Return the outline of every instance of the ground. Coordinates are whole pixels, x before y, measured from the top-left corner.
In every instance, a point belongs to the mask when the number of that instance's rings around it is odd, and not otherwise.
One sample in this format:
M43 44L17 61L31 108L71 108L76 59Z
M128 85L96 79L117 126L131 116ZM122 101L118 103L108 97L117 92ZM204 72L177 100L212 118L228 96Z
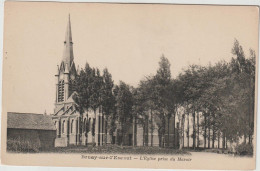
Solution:
M239 168L239 170L250 170L254 168L255 167L254 162L250 156L241 156L230 154L220 154L212 152L190 152L194 163L201 163L201 161L203 161L202 166L203 164L203 169L208 169L206 170L212 169L217 170L221 169L222 170L227 170L232 169L233 171L235 166L235 168ZM215 163L213 166L212 163Z
M41 152L46 153L86 153L105 154L130 154L170 154L168 155L177 154L191 154L185 150L181 150L170 148L150 147L140 147L124 146L112 145L108 145L106 146L98 146L94 147L90 146L89 147L83 146L60 147L53 148L48 150L41 151Z
M239 155L235 153L230 152L229 150L215 149L202 149L204 148L189 149L185 148L181 150L177 149L169 148L165 147L165 148L158 147L144 146L137 147L127 146L114 145L94 146L80 146L58 147L54 147L46 149L40 149L30 148L26 146L23 145L25 144L17 144L21 146L10 146L7 150L8 152L29 153L75 153L95 154L131 154L142 155L142 154L153 155L195 155L195 156L203 154L202 156L214 156L237 157L251 157L253 156L248 154L246 155Z

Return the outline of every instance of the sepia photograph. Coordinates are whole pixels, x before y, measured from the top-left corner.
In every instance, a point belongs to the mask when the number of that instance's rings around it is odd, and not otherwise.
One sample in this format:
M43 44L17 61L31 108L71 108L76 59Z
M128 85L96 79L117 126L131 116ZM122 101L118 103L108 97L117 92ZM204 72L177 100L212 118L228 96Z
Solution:
M175 169L254 170L256 165L257 90L259 33L259 6L203 5L95 3L24 2L6 1L4 6L3 77L1 125L1 162L6 165L35 166L134 168Z

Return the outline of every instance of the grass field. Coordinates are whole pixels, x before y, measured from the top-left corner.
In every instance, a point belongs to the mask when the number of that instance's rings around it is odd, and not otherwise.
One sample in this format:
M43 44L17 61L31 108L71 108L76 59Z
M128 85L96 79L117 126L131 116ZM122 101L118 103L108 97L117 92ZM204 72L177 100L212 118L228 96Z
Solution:
M48 150L40 151L40 153L86 153L105 154L172 154L170 155L179 154L177 155L184 154L191 154L185 150L179 150L171 148L150 147L139 147L125 146L111 145L107 145L105 146L95 146L97 147L89 146L90 147L82 146L60 147L53 148Z

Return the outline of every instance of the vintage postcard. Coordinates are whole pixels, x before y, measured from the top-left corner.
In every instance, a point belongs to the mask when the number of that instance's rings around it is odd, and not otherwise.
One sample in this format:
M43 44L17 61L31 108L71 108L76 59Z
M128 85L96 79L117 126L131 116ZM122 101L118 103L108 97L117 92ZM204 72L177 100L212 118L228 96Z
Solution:
M5 2L4 21L3 82L3 101L1 143L1 163L7 165L34 166L48 166L140 168L183 169L198 169L251 170L256 168L256 120L258 57L259 8L255 6L183 5L165 4L137 4L91 3L29 2L10 2Z

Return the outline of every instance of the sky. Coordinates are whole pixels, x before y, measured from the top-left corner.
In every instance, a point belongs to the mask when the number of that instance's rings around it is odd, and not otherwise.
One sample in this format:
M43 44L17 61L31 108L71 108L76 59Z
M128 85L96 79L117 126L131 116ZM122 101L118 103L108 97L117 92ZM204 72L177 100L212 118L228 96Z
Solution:
M34 2L7 2L5 6L4 23L4 45L3 68L3 110L10 112L44 113L45 109L48 114L53 113L55 100L55 72L62 59L63 45L69 12L71 17L72 36L74 48L74 63L82 68L87 61L92 67L97 67L102 70L107 67L116 84L121 80L135 87L144 76L155 74L158 67L158 63L162 54L170 60L173 79L186 67L190 64L197 64L204 65L213 64L221 60L229 61L232 56L231 51L235 37L241 43L247 56L250 48L254 49L258 57L258 11L257 7L235 6L178 5L132 4L115 4Z

